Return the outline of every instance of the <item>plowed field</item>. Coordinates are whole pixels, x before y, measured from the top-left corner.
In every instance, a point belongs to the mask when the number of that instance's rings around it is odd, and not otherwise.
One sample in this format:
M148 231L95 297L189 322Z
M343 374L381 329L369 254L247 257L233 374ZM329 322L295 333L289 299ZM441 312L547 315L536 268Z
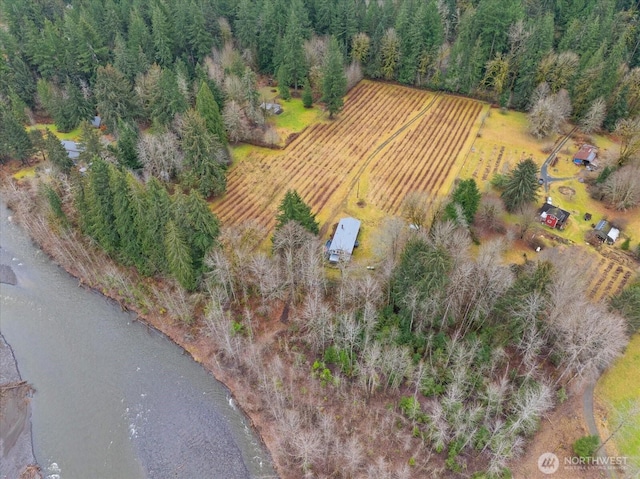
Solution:
M339 215L354 207L357 200L365 200L367 210L351 213L366 221L368 216L376 217L398 213L402 201L408 192L417 190L445 196L460 168L462 159L480 125L481 111L489 106L478 101L387 84L363 81L352 90L345 100L345 108L334 121L317 123L309 127L284 149L276 151L252 147L244 158L235 162L229 172L226 196L212 204L213 208L224 224L239 224L246 221L255 221L268 234L274 226L277 206L287 189L296 189L324 224L335 221Z

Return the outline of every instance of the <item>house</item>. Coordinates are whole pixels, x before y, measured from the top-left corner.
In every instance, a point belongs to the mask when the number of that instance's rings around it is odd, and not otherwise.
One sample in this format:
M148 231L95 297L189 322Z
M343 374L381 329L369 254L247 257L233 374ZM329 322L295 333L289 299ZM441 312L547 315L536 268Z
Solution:
M603 242L605 242L611 246L618 238L620 233L619 229L615 228L607 221L603 219L604 220L599 221L594 229L595 236Z
M79 156L83 149L79 144L73 141L69 140L62 140L61 142L66 151L69 158L75 161L79 158Z
M596 159L597 149L595 146L584 144L580 149L574 156L573 161L576 165L590 166L597 167Z
M349 260L352 254L353 250L357 245L357 238L360 228L361 222L354 218L348 217L340 220L328 250L330 263L338 263L340 259Z
M549 227L558 229L562 231L565 227L570 215L570 213L558 207L553 205L549 201L541 207L539 211L540 217L540 221Z
M281 105L280 105L276 103L262 103L259 107L268 113L278 115L284 112L282 108Z

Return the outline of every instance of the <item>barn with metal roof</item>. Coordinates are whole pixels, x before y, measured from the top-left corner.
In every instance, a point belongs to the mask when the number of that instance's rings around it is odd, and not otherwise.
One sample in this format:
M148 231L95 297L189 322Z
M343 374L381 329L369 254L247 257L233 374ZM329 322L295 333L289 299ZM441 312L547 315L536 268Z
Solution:
M357 243L357 238L361 224L360 220L350 217L340 219L329 248L329 261L332 263L337 263L341 260L349 260Z

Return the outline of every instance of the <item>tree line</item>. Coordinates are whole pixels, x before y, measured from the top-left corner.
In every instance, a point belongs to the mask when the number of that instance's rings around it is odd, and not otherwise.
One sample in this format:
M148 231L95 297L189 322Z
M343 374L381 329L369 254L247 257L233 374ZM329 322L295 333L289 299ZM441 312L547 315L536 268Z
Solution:
M2 8L8 29L0 34L2 48L0 92L16 114L41 104L63 128L70 128L92 113L96 104L112 129L117 126L108 113L124 118L135 116L165 124L184 108L193 79L205 80L208 61L221 57L224 73L240 77L246 66L259 73L269 74L297 90L308 80L312 87L320 88L320 59L327 54L327 44L320 39L333 36L342 55L370 77L473 95L521 109L531 108L537 86L547 84L549 94L568 91L574 120L583 120L600 110L606 127L613 130L618 119L637 116L640 106L640 33L635 26L638 20L637 5L629 0L532 2L518 0L430 1L368 2L361 0L157 0L149 3L136 0L85 1L81 2L2 0ZM134 89L142 88L137 79L151 72L159 93L146 109L130 100ZM224 80L216 84L218 107L225 107Z
M154 178L142 184L131 173L95 156L86 175L74 178L70 185L71 195L64 194L64 183L54 183L44 186L44 194L57 227L75 228L91 239L114 260L126 266L133 266L144 276L159 275L173 277L186 291L193 291L198 287L205 269L204 256L215 246L220 224L196 189L184 194L178 187L171 196L163 184ZM65 205L63 198L69 196Z

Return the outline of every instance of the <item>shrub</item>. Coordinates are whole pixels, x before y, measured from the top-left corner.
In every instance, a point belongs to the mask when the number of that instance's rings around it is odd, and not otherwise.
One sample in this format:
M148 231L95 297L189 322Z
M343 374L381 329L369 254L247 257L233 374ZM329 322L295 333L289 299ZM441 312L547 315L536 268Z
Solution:
M563 387L557 391L557 399L559 404L563 404L568 398L566 391L567 390Z
M600 441L599 437L596 435L589 435L578 439L574 442L573 447L574 453L581 458L585 459L593 456L599 445Z
M410 419L415 419L421 411L420 403L412 396L406 396L401 398L399 403L399 407L403 414Z
M615 168L610 166L606 166L600 173L596 179L595 182L597 184L603 184L615 170Z
M490 181L491 186L499 190L501 190L505 188L509 180L509 176L505 174L497 173L495 174L494 174Z
M621 245L621 249L625 251L628 251L630 247L630 238L626 238L626 239Z

